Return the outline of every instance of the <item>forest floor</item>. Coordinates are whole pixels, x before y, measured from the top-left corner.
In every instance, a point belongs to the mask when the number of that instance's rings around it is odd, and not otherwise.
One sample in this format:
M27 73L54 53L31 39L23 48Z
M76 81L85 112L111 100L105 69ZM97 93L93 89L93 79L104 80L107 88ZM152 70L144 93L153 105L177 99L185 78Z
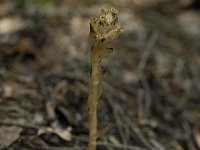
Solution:
M198 3L192 5L192 0L179 1L164 0L118 0L112 3L119 11L119 20L125 29L124 33L112 44L114 51L111 57L103 62L102 69L110 74L108 79L103 83L104 89L99 104L98 114L99 128L110 126L109 132L103 137L97 140L98 150L200 150L200 41L200 7ZM86 150L88 141L88 119L86 106L88 94L88 82L90 66L89 61L89 44L88 40L89 28L89 18L98 15L100 9L108 6L108 4L100 1L98 3L91 0L80 1L76 0L63 0L58 2L51 0L51 4L33 3L20 0L16 1L9 0L0 2L0 149L7 150Z

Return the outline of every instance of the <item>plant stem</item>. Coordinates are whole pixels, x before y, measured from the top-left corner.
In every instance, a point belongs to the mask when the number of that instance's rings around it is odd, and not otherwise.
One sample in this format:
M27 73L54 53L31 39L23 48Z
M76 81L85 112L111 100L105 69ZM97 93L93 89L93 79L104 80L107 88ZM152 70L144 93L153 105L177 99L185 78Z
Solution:
M89 135L89 146L88 144L89 150L96 150L96 146L97 132L97 123L98 125L97 118L97 111L98 99L100 95L99 94L99 88L100 80L99 76L100 72L100 54L97 47L93 47L92 45L91 54L91 72L90 76L89 91L88 105L89 113L89 122L90 126Z
M91 150L96 150L96 142L97 138L102 136L108 131L109 127L104 128L100 130L97 130L98 123L97 116L97 107L99 99L102 93L103 88L102 87L102 79L106 78L105 77L105 74L101 73L101 60L106 59L104 58L109 57L113 49L114 48L107 48L107 44L117 38L122 31L123 33L123 27L119 25L116 24L118 19L117 14L119 13L118 12L115 8L111 7L110 9L106 10L102 9L99 17L92 17L90 20L90 30L89 39L91 43L92 47L90 53L91 51L91 70L89 84L89 93L88 102L87 106L89 115L89 140L88 149Z

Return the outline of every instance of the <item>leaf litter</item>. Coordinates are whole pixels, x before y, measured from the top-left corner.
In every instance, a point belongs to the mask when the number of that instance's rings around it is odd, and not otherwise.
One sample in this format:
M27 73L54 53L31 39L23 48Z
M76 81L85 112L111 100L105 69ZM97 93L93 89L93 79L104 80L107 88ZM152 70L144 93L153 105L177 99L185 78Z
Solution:
M117 40L116 51L112 54L110 62L104 62L103 68L106 72L111 69L111 77L107 79L103 94L98 116L99 120L99 126L106 132L105 126L111 123L107 136L98 139L98 149L122 149L143 150L170 149L175 150L190 149L199 150L199 122L200 116L199 107L199 41L199 11L195 1L180 1L174 2L157 0L143 1L113 1L120 11L119 19L124 23L125 33ZM0 124L0 142L1 148L14 149L35 149L39 148L50 149L86 149L88 130L86 101L88 93L87 85L89 68L88 57L89 46L87 41L89 29L87 20L92 16L96 16L97 10L106 5L105 3L90 3L76 5L77 1L63 1L54 8L55 12L49 14L40 8L30 8L36 6L30 2L27 3L28 7L24 9L18 8L14 1L0 2L1 14L0 25ZM55 116L49 120L48 113L45 109L47 102L51 102L50 109ZM110 49L103 52L102 57L107 57L111 53Z

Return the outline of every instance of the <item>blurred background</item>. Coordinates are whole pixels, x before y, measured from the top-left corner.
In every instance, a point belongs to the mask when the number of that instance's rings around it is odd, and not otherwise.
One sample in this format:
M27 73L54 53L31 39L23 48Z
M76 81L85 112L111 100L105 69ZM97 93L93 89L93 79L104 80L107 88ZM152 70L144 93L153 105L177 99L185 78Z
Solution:
M88 122L86 103L87 103L89 70L90 70L89 57L90 45L88 41L89 27L89 17L97 16L102 8L107 8L111 5L119 9L119 22L124 26L125 31L116 41L111 44L114 49L113 55L102 63L102 70L109 73L109 77L104 81L104 91L99 103L98 117L99 121L99 128L110 126L109 132L103 137L98 140L98 150L200 150L200 39L200 0L81 0L0 0L0 149L17 150L87 150Z

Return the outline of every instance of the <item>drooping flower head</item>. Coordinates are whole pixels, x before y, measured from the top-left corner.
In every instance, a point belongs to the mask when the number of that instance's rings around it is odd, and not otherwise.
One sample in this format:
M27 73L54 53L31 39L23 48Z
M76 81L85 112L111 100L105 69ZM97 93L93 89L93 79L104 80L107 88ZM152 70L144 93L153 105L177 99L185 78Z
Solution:
M118 15L118 11L115 8L111 7L110 9L106 10L102 9L99 17L92 17L90 20L90 39L93 44L105 44L117 38L120 34L120 33L124 31L123 27L122 26L117 24L118 20L117 13Z

